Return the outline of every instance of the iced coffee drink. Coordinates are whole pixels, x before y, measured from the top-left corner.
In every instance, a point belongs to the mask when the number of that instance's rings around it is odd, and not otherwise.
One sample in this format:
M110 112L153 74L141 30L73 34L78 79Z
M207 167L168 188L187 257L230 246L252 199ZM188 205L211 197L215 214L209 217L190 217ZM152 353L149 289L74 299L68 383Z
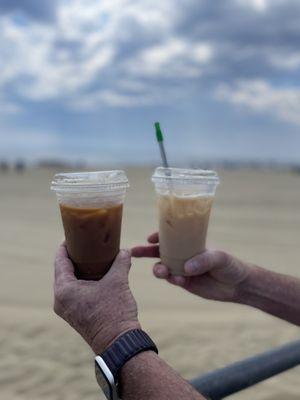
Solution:
M118 253L120 248L120 240L123 206L122 204L96 208L75 207L61 203L60 206L61 213L69 255L75 265L78 277L84 279L91 279L96 280L105 275Z
M74 264L77 278L87 280L99 280L107 273L119 251L124 197L129 182L122 171L99 172L72 174L60 174L55 176L52 187L57 193L66 240L68 253Z
M211 171L158 168L153 177L158 196L160 254L162 263L165 264L173 275L184 275L184 265L186 261L205 250L208 225L218 179L217 175Z

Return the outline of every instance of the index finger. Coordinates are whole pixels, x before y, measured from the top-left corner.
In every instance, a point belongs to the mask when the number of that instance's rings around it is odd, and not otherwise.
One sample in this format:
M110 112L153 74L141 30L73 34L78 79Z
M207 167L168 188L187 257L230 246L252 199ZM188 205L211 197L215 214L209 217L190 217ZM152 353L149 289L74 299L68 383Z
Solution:
M152 234L148 237L148 242L152 244L157 244L159 241L159 236L158 232L156 232Z
M148 246L139 246L132 248L132 256L136 258L159 258L160 256L159 246L157 245L150 245Z
M64 283L77 280L74 274L74 267L69 257L65 244L62 244L59 248L56 254L55 263L55 283Z

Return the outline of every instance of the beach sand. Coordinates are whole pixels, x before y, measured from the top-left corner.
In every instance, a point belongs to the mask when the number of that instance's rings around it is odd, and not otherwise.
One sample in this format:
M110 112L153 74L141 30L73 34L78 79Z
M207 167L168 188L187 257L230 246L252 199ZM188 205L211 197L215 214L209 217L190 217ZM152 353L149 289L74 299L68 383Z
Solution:
M95 382L92 352L80 337L52 312L53 259L56 248L63 238L62 228L54 194L49 191L50 181L55 171L36 169L17 175L12 172L1 175L0 218L1 223L0 236L0 313L1 319L0 342L0 400L44 400L94 400L104 398ZM299 328L257 311L243 306L206 301L192 296L153 277L150 260L134 261L130 278L131 286L139 306L140 319L144 328L158 344L161 356L186 378L191 378L254 354L299 338ZM300 176L278 171L243 170L220 172L222 183L218 191L210 226L208 246L224 249L241 258L274 270L300 277L299 253L300 243ZM132 246L143 242L148 233L156 230L155 195L150 180L151 170L132 168L127 170L131 183L125 209L122 246ZM295 369L230 398L238 400L252 399L261 400L295 400L300 398L299 380L300 368Z

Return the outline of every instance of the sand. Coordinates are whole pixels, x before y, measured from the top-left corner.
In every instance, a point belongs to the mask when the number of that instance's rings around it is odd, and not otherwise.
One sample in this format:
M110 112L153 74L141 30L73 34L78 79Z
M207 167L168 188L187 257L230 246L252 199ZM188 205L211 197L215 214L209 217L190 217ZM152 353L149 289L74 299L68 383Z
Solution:
M0 175L1 188L0 205L0 274L0 313L1 319L0 342L0 400L44 400L94 400L103 398L94 378L92 353L82 339L52 312L53 259L55 250L63 235L55 198L49 191L49 183L54 172L50 170L31 170L19 176L12 172ZM152 277L150 261L134 261L130 278L131 286L138 303L141 323L158 344L161 356L186 378L191 378L232 362L299 338L299 328L244 306L206 301L195 297ZM209 232L209 246L224 249L244 259L275 270L300 277L299 253L300 243L300 176L276 171L243 171L220 172L222 181L215 204ZM132 246L143 241L146 235L156 229L155 198L150 180L151 169L132 169L128 170L131 187L126 203L123 234L123 246ZM249 399L264 400L295 400L300 398L299 379L300 369L297 368L231 398L239 400Z

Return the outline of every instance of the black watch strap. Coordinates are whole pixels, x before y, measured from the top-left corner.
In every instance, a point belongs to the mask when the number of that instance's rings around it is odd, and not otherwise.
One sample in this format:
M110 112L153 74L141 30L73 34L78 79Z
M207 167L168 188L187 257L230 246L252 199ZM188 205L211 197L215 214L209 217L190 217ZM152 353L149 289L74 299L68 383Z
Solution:
M129 331L118 338L101 356L104 361L114 377L117 381L119 370L123 367L125 363L138 354L145 351L155 351L158 355L158 350L155 344L147 334L141 330L137 329L135 330Z

